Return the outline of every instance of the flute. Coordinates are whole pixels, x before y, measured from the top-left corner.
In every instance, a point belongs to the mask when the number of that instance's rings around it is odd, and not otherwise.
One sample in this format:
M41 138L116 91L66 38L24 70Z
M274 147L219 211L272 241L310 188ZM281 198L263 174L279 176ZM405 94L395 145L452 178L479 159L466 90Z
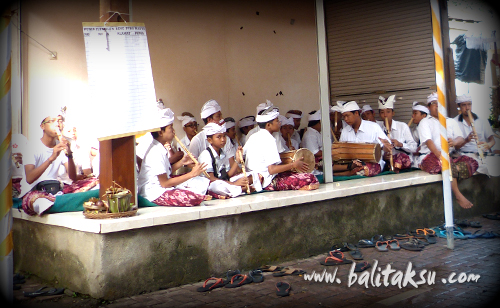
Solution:
M385 118L385 123L388 134L389 141L391 139L390 136L390 134L388 118ZM391 151L390 155L390 159L391 171L394 171L394 167L392 151Z
M239 152L241 153L241 160L240 162L242 166L241 165L242 171L244 176L247 177L245 165L245 162L243 160L243 153ZM250 188L248 183L246 186L247 194L250 194ZM236 139L238 140L237 137Z
M412 117L408 123L408 127L410 127L411 126L413 122L413 118Z
M332 136L333 134L334 142L338 142L337 138L336 137L332 128L330 127L331 132Z
M287 134L287 145L290 150L291 150L292 146L290 135L291 134Z
M470 110L466 110L468 111L468 116L471 123L471 124L473 131L477 138L477 133L475 128L474 121L473 117ZM482 150L478 144L478 140L476 139L475 141L477 146L479 155L480 155L481 159L484 159L484 154Z
M174 137L179 145L183 148L184 152L188 155L195 164L198 164L198 162L185 146L178 138L175 134ZM205 171L203 171L204 175L208 178L210 178L209 174Z

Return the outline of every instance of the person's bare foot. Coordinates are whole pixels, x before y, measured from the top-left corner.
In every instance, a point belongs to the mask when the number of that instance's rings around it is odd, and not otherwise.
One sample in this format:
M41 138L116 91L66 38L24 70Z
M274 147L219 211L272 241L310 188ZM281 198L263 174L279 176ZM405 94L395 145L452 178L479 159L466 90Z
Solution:
M462 197L458 197L456 198L458 203L462 208L467 209L471 208L473 205L470 201L463 196Z

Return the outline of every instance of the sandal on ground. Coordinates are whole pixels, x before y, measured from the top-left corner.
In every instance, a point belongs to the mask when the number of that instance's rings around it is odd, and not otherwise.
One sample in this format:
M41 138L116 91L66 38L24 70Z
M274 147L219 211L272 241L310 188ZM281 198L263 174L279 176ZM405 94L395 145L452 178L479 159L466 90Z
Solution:
M348 248L344 246L340 247L339 245L335 244L331 247L330 251L333 251L338 250L342 252L349 251L349 249Z
M344 242L343 244L345 249L346 248L348 250L354 251L357 250L357 246L351 243Z
M465 228L470 226L470 224L468 220L466 219L461 219L463 220L458 219L454 219L454 224L455 224L460 227Z
M371 266L368 262L364 261L364 262L356 264L354 271L355 272L362 272L367 269L371 267Z
M357 242L359 243L357 244L358 248L368 248L375 247L375 245L371 240L365 239L363 239Z
M394 239L387 242L389 244L386 246L392 250L400 250L400 246L398 240L396 239Z
M470 227L475 228L481 228L482 226L480 222L476 221L470 221Z
M284 268L282 267L276 266L264 265L259 268L262 272L273 272L280 271Z
M294 275L294 276L298 275L302 275L306 273L306 272L300 269L296 269L292 267L285 267L282 271L274 273L273 274L274 277L280 277L290 275Z
M496 214L483 214L482 216L488 219L496 220L500 220L500 215Z
M254 283L259 283L264 281L264 277L261 270L252 270L254 271L249 271L249 275L252 279Z
M247 275L237 274L231 278L230 282L225 285L226 288L235 288L243 286L241 285L249 284L253 282L253 279Z
M277 291L276 292L277 296L283 297L289 295L291 289L291 285L285 282L278 282L275 287Z
M383 252L387 252L388 250L388 242L384 241L377 241L375 247L378 251Z
M362 254L359 250L353 250L349 251L349 252L351 256L354 260L361 260L363 259L363 255Z
M400 246L401 248L412 251L419 251L423 250L423 247L420 246L417 239L414 238L410 239L406 242L403 242Z
M374 235L371 239L372 242L375 243L378 241L386 241L386 240L383 235Z
M56 288L43 287L33 292L23 292L24 296L27 297L49 296L55 295L59 295L64 293L64 288L60 288L56 289Z
M228 270L230 271L226 272L226 283L228 283L232 278L234 276L241 273L240 272L239 270L234 270L236 271Z
M210 291L216 288L223 287L228 282L220 278L211 277L206 280L205 281L202 287L197 288L197 292L203 292Z
M354 262L351 260L346 259L343 253L339 251L329 251L329 256L325 258L325 261L320 261L320 264L326 266L333 266L335 265L350 264Z

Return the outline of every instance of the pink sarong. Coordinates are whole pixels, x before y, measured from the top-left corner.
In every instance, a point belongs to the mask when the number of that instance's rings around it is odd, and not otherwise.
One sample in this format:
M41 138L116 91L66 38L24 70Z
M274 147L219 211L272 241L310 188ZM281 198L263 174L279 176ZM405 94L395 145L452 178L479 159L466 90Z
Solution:
M265 190L272 191L297 190L313 190L319 188L319 183L317 179L313 174L309 173L295 173L288 171L286 172L280 173L275 176L270 185L264 188Z
M178 189L173 189L171 190L167 190L159 197L152 202L158 205L165 206L179 206L186 207L199 205L202 201L206 200L204 195L197 194L188 190Z
M409 156L407 154L403 153L398 153L394 155L393 156L394 172L398 174L400 170L407 169L411 167L411 160Z

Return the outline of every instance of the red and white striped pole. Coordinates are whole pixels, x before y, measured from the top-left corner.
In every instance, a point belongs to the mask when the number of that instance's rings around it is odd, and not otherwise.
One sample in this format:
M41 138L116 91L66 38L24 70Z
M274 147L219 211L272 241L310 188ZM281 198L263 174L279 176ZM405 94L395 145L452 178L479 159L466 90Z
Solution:
M443 184L444 211L445 215L445 225L447 233L447 245L449 249L454 249L453 223L453 210L451 186L452 176L451 178L450 165L449 150L447 138L446 119L447 114L446 105L446 93L443 56L443 45L441 31L441 22L439 5L438 0L430 0L431 8L432 25L433 33L433 44L435 60L435 70L438 99L438 107L440 127L441 143L442 180Z

